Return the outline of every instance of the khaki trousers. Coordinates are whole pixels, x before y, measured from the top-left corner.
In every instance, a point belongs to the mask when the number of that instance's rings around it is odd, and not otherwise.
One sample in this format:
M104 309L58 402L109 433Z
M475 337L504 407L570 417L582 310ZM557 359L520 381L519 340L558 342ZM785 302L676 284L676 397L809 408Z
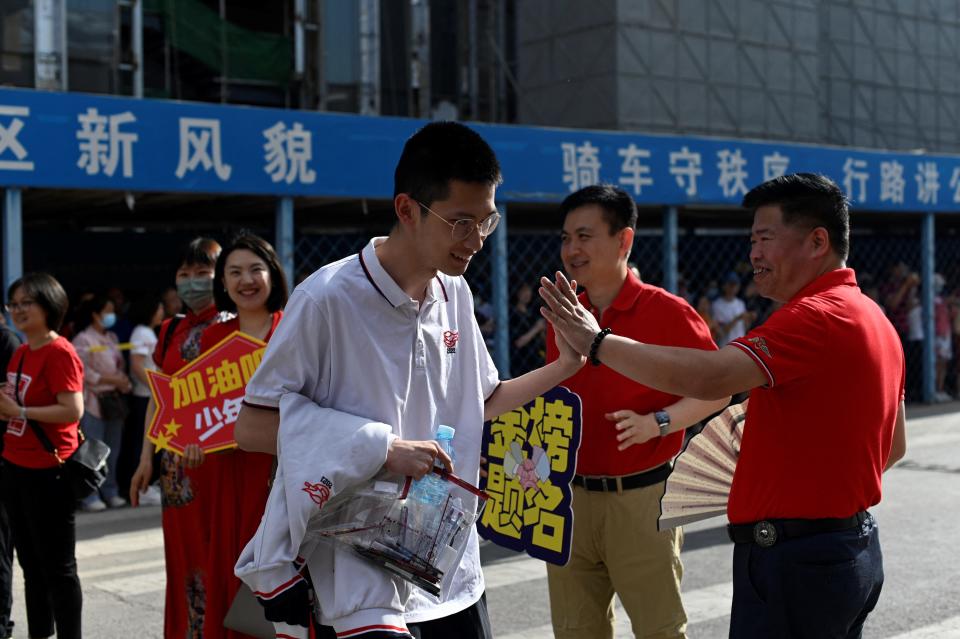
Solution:
M630 619L636 639L685 639L687 619L680 596L682 565L679 557L683 536L681 529L656 531L664 482L650 486L628 490L620 494L613 492L593 492L573 486L574 525L570 561L565 567L547 564L552 623L556 639L614 639L614 593L618 595Z

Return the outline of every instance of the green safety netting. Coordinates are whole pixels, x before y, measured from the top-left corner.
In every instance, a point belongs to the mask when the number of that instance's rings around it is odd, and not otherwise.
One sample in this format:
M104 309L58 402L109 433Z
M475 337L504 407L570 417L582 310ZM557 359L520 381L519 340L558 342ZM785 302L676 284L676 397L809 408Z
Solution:
M290 81L292 66L292 47L290 38L277 34L253 31L239 27L221 19L219 14L195 0L144 0L143 9L163 15L168 37L172 46L188 54L229 78L267 81L285 85ZM226 43L226 56L221 56L221 41Z

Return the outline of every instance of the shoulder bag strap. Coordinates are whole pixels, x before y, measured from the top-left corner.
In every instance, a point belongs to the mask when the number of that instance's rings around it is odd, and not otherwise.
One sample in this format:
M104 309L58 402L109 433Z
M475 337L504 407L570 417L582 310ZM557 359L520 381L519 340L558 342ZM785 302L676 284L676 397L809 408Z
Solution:
M170 318L170 320L167 324L166 331L162 334L161 355L161 363L164 360L168 350L172 336L177 326L186 316L182 314L177 314Z
M56 449L47 435L35 420L27 419L25 421L32 430L39 441L46 451L54 456L60 465L64 465L64 460L61 459ZM20 396L20 383L26 351L23 351L18 365L14 389L16 401L20 406L25 406Z

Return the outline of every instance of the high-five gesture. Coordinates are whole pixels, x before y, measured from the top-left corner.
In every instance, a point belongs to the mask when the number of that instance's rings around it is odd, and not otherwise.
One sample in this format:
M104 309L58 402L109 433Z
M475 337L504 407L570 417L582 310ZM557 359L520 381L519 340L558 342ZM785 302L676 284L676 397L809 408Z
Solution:
M563 273L556 271L556 282L552 282L546 277L542 277L539 294L550 308L542 307L541 313L574 350L583 355L588 355L592 343L600 328L596 318L578 300L575 292L576 282L567 280Z

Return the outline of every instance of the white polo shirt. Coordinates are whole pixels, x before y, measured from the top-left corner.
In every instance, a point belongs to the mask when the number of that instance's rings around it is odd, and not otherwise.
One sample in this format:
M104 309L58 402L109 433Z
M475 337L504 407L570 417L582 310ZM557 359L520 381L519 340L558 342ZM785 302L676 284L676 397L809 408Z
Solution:
M484 404L500 381L475 320L472 294L464 278L439 274L429 285L422 305L408 296L381 266L374 249L387 238L373 238L360 253L321 268L296 287L285 309L284 321L279 324L259 368L247 386L245 403L278 408L282 394L295 391L323 406L391 425L395 434L404 440L433 440L440 423L457 429L453 442L456 475L476 485L478 478ZM409 624L450 616L477 602L484 591L476 529L471 528L471 537L446 601L437 604L415 587L403 615Z

